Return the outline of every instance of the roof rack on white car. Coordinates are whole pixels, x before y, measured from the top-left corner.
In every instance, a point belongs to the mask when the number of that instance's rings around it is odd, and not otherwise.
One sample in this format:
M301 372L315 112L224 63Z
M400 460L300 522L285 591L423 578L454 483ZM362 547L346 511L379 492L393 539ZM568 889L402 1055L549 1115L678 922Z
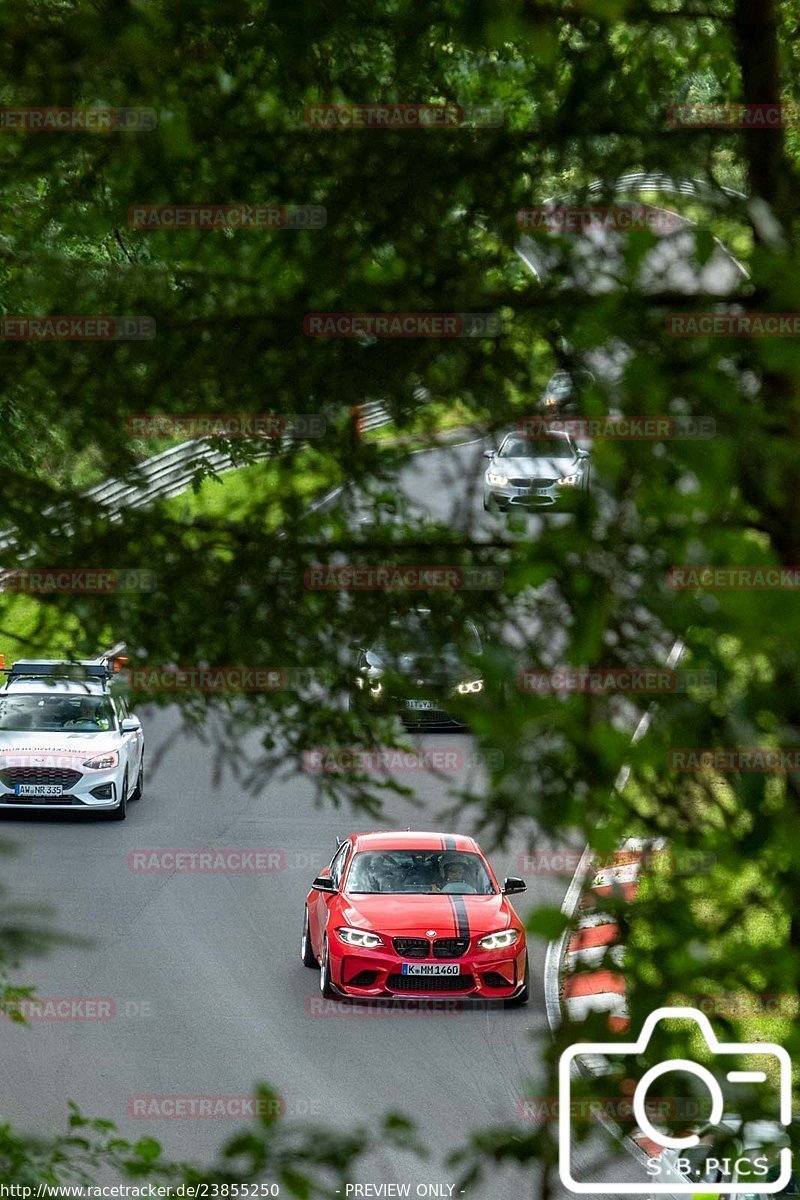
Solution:
M8 683L20 678L57 679L96 679L108 682L113 676L128 661L123 652L125 644L119 644L98 658L90 660L53 660L35 659L15 661L10 668L5 667L4 660L0 657L0 673L6 674Z

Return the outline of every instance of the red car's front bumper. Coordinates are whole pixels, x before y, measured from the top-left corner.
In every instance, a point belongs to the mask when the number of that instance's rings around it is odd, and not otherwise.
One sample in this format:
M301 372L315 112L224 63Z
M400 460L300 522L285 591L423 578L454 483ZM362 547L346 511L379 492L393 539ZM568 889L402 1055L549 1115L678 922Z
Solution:
M398 955L391 946L373 949L362 949L343 944L333 933L329 945L331 985L342 995L365 998L393 996L430 998L441 997L471 996L486 999L510 999L520 993L525 983L526 949L524 938L512 947L499 951L471 950L459 959L445 960L430 957L413 961L413 965L458 966L459 975L403 975L403 963L412 961Z

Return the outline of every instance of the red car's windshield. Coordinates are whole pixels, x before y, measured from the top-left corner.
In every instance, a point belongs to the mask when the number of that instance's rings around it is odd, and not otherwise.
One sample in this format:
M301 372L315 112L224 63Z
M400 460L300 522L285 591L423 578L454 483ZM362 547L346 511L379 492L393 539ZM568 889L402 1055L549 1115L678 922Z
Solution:
M356 853L350 868L344 890L349 893L371 894L378 893L400 893L495 894L496 890L481 858L473 853L448 850L397 850Z

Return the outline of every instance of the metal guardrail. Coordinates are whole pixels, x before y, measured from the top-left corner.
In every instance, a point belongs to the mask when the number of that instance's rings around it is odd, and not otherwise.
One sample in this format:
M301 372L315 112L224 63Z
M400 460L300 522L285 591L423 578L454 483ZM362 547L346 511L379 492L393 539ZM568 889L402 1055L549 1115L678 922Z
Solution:
M615 181L594 180L587 189L591 194L606 191L622 194L631 191L655 191L686 196L693 196L706 201L729 199L747 199L746 195L738 190L720 185L709 184L707 181L687 178L677 178L660 173L635 172L619 176Z
M111 519L119 519L126 510L143 507L157 499L167 499L180 494L190 486L199 467L203 466L220 474L236 468L239 464L227 452L214 449L207 439L193 439L181 443L143 461L126 478L106 480L89 488L83 493L84 497L106 508ZM392 417L381 400L357 406L359 430L374 429L391 422ZM13 530L5 530L0 535L0 554L14 549L15 539ZM270 451L264 449L263 457Z

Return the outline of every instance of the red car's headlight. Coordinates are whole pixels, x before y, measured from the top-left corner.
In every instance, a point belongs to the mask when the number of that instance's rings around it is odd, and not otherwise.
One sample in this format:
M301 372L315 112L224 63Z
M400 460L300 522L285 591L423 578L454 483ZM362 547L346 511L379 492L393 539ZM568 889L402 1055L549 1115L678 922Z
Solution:
M383 939L378 935L374 933L349 927L341 927L336 930L338 937L347 944L364 948L374 948L384 945Z
M509 947L518 941L519 937L519 931L513 928L494 933L483 937L478 940L478 946L483 949L490 950L497 950Z

